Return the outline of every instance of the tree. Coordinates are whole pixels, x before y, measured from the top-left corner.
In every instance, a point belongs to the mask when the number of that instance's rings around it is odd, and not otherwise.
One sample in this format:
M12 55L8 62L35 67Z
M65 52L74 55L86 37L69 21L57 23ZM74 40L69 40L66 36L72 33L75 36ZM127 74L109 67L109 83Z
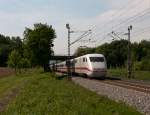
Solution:
M13 37L15 36L11 37L11 39L10 43L11 41L10 45L11 43L11 48L12 50L17 49L18 50L22 50L22 48L23 42L22 42L20 37L16 36L18 37Z
M135 65L135 69L138 70L143 70L150 71L150 41L142 40L139 44L135 43L133 44L134 50L133 49L134 54L135 62L136 60L134 67Z
M31 67L30 61L26 58L22 56L22 54L18 51L20 50L13 50L10 54L8 59L8 63L7 61L9 67L16 69L15 70L16 73L19 69L19 73L21 69L26 68L24 69Z
M51 48L53 45L53 41L56 36L55 31L52 27L53 26L50 26L46 24L36 23L38 24L34 24L34 28L33 29L27 28L26 29L24 32L24 36L25 44L27 47L28 52L30 52L30 61L32 62L31 64L36 66L37 65L43 66L44 67L44 71L46 70L46 66L48 65L50 57L53 52L52 48Z
M108 67L118 67L125 66L125 63L127 59L127 47L128 41L124 40L116 40L110 43L111 44L106 43L96 48L96 53L101 53L105 55L107 61Z
M31 66L30 61L26 58L21 58L21 59L19 64L20 68L30 68Z
M0 34L0 66L5 66L8 64L6 63L8 58L8 54L10 53L10 38L9 37L5 37L5 36Z
M17 70L20 66L21 57L20 53L16 50L13 50L10 54L8 60L8 66L14 68L15 68L15 73Z
M80 47L79 47L74 54L74 56L81 56L87 54L89 54L90 52L90 54L95 52L95 49L94 48L90 48L86 47L87 48L82 47L84 48Z
M22 42L20 38L21 37L13 37L5 36L0 34L0 66L7 66L7 62L9 53L13 50L15 49L19 50L17 49L23 50L21 49L22 43Z

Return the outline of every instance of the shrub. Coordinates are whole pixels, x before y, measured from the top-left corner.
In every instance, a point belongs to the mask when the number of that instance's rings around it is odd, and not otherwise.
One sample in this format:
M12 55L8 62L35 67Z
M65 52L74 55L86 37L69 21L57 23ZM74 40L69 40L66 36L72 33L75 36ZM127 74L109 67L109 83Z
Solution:
M150 60L147 58L143 59L142 61L138 62L135 63L135 70L139 70L150 71Z
M30 62L27 58L23 58L19 52L20 51L14 50L10 53L8 60L8 66L12 68L15 68L15 72L17 72L18 69L20 73L20 71L23 67L24 68L29 68L31 66Z

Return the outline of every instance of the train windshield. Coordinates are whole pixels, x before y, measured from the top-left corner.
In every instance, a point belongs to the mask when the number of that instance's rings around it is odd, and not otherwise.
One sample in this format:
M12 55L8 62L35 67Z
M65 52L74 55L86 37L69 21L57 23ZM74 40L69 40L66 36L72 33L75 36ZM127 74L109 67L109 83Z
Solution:
M90 61L93 62L104 62L104 57L90 57Z

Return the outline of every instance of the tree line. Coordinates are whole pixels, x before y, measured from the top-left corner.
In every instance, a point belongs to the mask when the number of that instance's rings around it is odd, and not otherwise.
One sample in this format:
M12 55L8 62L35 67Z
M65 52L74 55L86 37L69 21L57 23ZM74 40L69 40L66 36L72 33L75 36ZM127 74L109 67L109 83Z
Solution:
M7 66L7 63L8 57L11 51L15 49L19 49L21 47L22 43L21 39L19 38L21 37L13 37L5 36L0 34L0 66Z
M0 36L0 66L4 66L2 67L9 66L15 68L15 70L22 68L27 68L29 67L42 66L46 72L47 68L48 70L48 65L50 57L53 53L54 53L52 49L53 45L53 42L56 37L56 35L55 30L51 27L53 26L45 24L39 23L37 23L33 25L33 28L25 28L22 39L19 37L12 37L1 35Z
M84 55L90 53L99 53L104 54L107 60L108 69L109 68L115 68L126 67L127 63L128 47L128 42L129 41L121 39L123 40L117 40L113 41L110 43L104 43L104 44L99 46L95 48L85 48L79 47L74 54L75 56L79 56ZM150 70L150 41L146 40L143 40L139 43L131 43L132 61L132 67L137 70Z

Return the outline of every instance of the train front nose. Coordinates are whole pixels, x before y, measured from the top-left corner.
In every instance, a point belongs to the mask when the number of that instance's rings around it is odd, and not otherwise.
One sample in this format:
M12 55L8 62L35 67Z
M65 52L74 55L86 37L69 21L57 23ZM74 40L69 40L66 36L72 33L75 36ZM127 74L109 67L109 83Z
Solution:
M107 73L107 67L106 62L104 57L90 57L90 62L92 71L91 76L92 77L105 77Z
M107 69L105 68L96 68L94 69L93 70L93 71L91 75L93 77L105 77L107 74Z

